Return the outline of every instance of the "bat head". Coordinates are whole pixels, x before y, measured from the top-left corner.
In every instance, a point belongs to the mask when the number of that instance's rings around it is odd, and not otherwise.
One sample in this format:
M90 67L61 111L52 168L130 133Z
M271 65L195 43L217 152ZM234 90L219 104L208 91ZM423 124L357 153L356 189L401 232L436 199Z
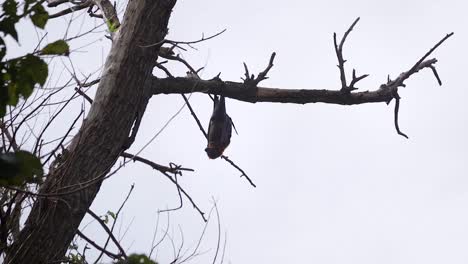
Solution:
M215 147L210 147L210 146L205 149L205 150L207 154L210 159L215 159L219 157L223 154L224 149L217 148Z

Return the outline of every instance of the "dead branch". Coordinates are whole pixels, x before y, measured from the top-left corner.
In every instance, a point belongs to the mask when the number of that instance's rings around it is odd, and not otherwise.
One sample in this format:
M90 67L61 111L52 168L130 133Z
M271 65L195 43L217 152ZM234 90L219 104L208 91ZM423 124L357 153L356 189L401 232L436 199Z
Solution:
M339 45L337 43L337 37L336 33L334 33L333 38L334 42L334 46L338 61L338 65L337 65L340 71L341 89L342 92L350 92L357 89L354 86L357 82L369 76L367 74L357 77L355 73L356 73L355 69L353 69L353 78L349 86L347 85L346 76L344 65L345 62L347 61L343 59L343 47L347 37L353 29L354 27L360 19L359 16L352 24L349 28L345 33L342 38Z
M121 255L125 258L128 258L124 250L117 239L115 237L112 232L107 226L101 218L92 211L89 209L88 208L87 213L90 215L99 223L109 236L112 240L119 250Z
M267 74L273 66L274 59L277 53L273 52L270 58L269 63L265 69L265 70L259 73L257 77L254 76L254 74L250 74L247 66L245 62L243 63L245 72L245 74L244 72L245 78L241 78L244 82L245 85L248 90L255 93L257 88L257 85L262 81L266 79L268 79Z
M244 83L227 81L222 81L219 77L211 80L206 80L178 77L176 78L172 77L161 79L155 77L153 80L154 94L181 94L197 92L220 95L234 99L251 103L264 102L291 103L299 104L314 103L324 103L344 105L351 105L369 103L390 103L392 99L396 98L395 111L395 127L398 134L407 137L399 128L398 123L399 100L398 87L404 87L404 81L414 74L425 68L430 68L440 86L442 83L434 65L438 61L435 58L426 60L428 56L450 37L454 34L453 32L448 34L437 43L420 59L407 71L403 72L394 80L388 79L387 83L380 85L379 88L372 91L356 92L351 92L356 89L355 84L368 76L367 74L359 76L355 75L357 71L353 70L352 81L347 86L343 63L347 62L343 58L342 51L343 45L347 37L355 25L359 21L358 17L344 35L339 46L334 33L334 44L339 63L340 77L342 86L339 90L317 89L285 89L277 88L257 87L258 82L267 78L266 75L273 65L275 53L272 54L268 67L255 78L253 74L251 75L248 70L247 66L244 62L245 74ZM254 92L250 89L245 89L245 86L255 87Z
M55 7L62 4L70 2L70 0L47 0L47 6L50 7Z
M188 171L193 172L194 170L190 168L186 168L179 166L171 166L169 167L152 162L151 163L151 167L161 172L162 173L169 173L173 174L182 175L182 171ZM148 165L147 162L148 160L137 155L132 154L125 152L124 151L121 155L122 157L130 159L134 161L145 163Z
M52 14L49 15L49 18L56 18L72 13L89 7L93 4L92 1L91 1L88 0L70 7L66 9L60 11L56 13Z
M115 214L115 217L113 217L113 223L110 230L110 234L108 231L108 236L104 245L103 249L106 250L108 244L111 238L111 234L113 234L114 228L121 211L128 200L130 196L134 189L134 184L132 184L128 193L124 200ZM105 252L102 250L95 262L97 263L101 258ZM120 253L124 255L123 251Z
M167 174L167 172L162 172L160 166L162 165L159 165L149 160L142 157L139 157L135 159L135 160L145 164L163 173L171 182L177 186L178 190L180 190L184 195L190 202L192 205L198 212L201 216L206 223L207 219L205 217L205 215L195 203L191 197L179 184L174 178ZM179 172L181 172L181 168L177 167L175 169ZM186 169L184 170L191 171L191 169L190 169ZM176 174L174 175L177 175L177 171Z
M90 244L98 250L104 254L115 260L121 258L121 255L116 254L109 251L103 248L96 243L96 242L89 238L85 235L79 230L77 230L77 235L79 236Z
M111 25L115 29L119 28L121 24L118 17L117 12L113 4L108 0L81 0L83 1L72 2L74 5L49 16L49 18L55 18L63 16L80 10L88 8L87 14L92 17L103 18L106 24ZM59 5L71 1L67 0L48 0L48 7L55 7ZM96 11L93 11L93 6L97 6L102 13L102 15L96 13Z
M226 31L226 29L223 29L223 30L210 36L205 38L203 33L201 38L197 40L191 41L178 41L165 39L159 42L154 43L146 45L142 45L140 46L145 48L161 45L165 43L168 43L172 45L173 46L172 49L175 47L177 47L183 50L187 50L180 46L181 45L186 45L192 48L191 44L195 44L209 40L214 38L220 35Z

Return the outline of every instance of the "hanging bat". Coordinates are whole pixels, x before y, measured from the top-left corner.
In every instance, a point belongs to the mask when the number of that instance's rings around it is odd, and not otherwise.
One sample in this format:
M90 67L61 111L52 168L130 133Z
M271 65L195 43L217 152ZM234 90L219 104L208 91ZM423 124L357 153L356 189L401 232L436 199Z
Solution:
M227 115L226 111L225 102L225 97L223 96L218 97L216 94L214 97L214 104L213 111L212 115L210 119L208 131L208 145L205 150L207 154L210 159L215 159L221 156L226 148L230 144L230 140L232 131L233 124L231 118Z

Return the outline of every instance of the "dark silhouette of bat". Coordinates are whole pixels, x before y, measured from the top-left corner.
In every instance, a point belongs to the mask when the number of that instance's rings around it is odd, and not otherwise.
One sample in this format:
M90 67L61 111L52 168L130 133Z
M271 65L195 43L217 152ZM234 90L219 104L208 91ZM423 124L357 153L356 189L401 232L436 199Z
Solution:
M205 150L207 154L210 159L215 159L221 156L223 152L227 147L230 143L230 139L231 137L233 124L231 118L226 114L225 97L223 96L218 97L216 94L214 97L214 104L213 111L212 115L210 119L207 138L208 140L208 145Z

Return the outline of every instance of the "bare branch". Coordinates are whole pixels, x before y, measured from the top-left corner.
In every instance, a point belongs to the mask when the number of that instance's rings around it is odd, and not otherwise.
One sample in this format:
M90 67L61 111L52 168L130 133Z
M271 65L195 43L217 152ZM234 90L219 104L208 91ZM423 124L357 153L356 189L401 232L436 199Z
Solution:
M169 40L165 40L166 43L177 44L187 44L185 45L192 44L196 44L205 41L209 40L218 36L224 33L227 29L224 29L217 33L215 33L215 34L205 38L203 33L202 36L200 39L193 41L179 41Z
M240 177L245 177L250 184L254 187L256 187L256 186L250 178L244 171L243 169L242 169L237 165L230 159L226 156L222 155L221 158L225 160L229 163L235 168L242 173Z
M337 56L338 62L338 67L340 71L340 77L342 88L341 86L341 91L345 91L349 92L353 89L351 89L351 85L348 87L347 85L344 64L347 61L343 59L343 46L345 42L347 37L357 23L360 19L359 16L352 24L343 36L339 45L339 47L337 43L337 36L335 32L333 36L335 51ZM353 80L354 81L354 75L355 77L354 73ZM354 85L354 83L358 81L356 81L352 84Z
M455 34L452 32L448 34L443 38L428 51L418 62L416 62L410 70L401 74L394 82L396 86L402 86L404 81L410 77L413 74L426 67L429 67L437 61L436 59L432 59L427 61L425 61L428 56L433 52L444 42L449 38ZM437 80L438 78L439 83L441 83L440 81L437 73L433 71L436 76Z
M134 184L132 184L128 193L124 200L115 214L115 216L113 220L113 223L111 227L110 232L107 232L109 235L107 239L103 248L105 250L111 238L111 234L113 234L114 228L121 211L128 200L131 194L134 189ZM96 263L100 260L104 252L105 251L101 251L100 255L98 257L95 262ZM122 250L121 253L122 254L125 256L125 254Z
M181 175L183 170L184 171L188 171L193 172L194 170L189 168L185 168L178 166L173 166L169 167L152 162L151 163L151 167L161 172L162 173L168 173ZM148 165L148 160L137 155L132 154L125 152L124 151L121 155L122 157L130 159L134 161L136 161L144 163Z
M49 15L49 18L57 18L71 13L77 11L90 7L92 5L92 1L86 1L84 2L60 11L54 14Z
M244 80L244 84L249 88L256 88L257 84L266 79L268 79L267 74L272 67L274 66L273 62L276 55L275 51L274 53L273 51L270 58L269 63L265 69L264 71L260 72L256 78L255 79L254 73L250 75L246 63L243 63L245 71L245 78L241 79Z
M394 122L395 128L398 134L408 139L409 138L405 133L401 132L400 127L399 129L398 118L399 110L400 98L397 94L395 97L394 120Z
M355 84L369 75L365 74L357 77L355 68L353 71L352 78L349 87L346 83L346 79L344 75L344 61L342 57L342 48L345 40L355 25L360 20L357 18L345 34L338 46L335 33L334 37L335 49L338 57L342 83L340 90L328 90L324 89L318 90L268 88L255 86L258 82L266 78L266 75L273 65L275 53L272 54L268 67L256 78L250 74L247 66L244 62L245 76L244 83L223 81L218 77L211 80L206 80L186 78L174 77L163 79L153 78L154 94L191 93L198 92L221 95L242 101L254 103L259 102L271 102L303 104L320 102L325 103L345 105L349 105L384 102L388 104L393 98L398 99L395 108L395 126L398 134L407 137L398 127L398 117L399 105L398 88L404 86L404 81L417 72L425 68L430 68L441 86L442 83L434 65L437 61L436 59L425 60L430 54L446 40L454 34L452 33L448 34L428 51L410 70L402 73L393 82L389 77L387 83L383 84L377 89L373 91L357 92L353 93L349 92L356 89ZM245 85L256 88L254 93L251 89L244 89ZM244 174L241 176L246 176L241 169L233 165Z
M85 240L94 247L111 258L115 260L116 259L120 259L121 257L120 255L110 252L105 249L101 247L95 242L82 233L80 230L77 230L77 235L79 236Z
M92 211L89 209L88 208L87 213L90 215L99 223L109 236L118 248L120 252L120 254L126 258L128 258L124 250L117 239L115 237L112 232L107 226L101 218Z
M47 0L47 6L50 7L55 7L62 4L70 2L70 0Z
M193 41L183 41L167 40L167 39L154 43L146 45L142 45L139 47L143 47L146 48L161 45L165 43L169 43L176 47L183 49L178 45L187 45L191 47L192 47L191 44L196 44L205 41L209 40L216 37L220 35L226 31L226 29L223 29L223 30L215 34L205 38L203 33L201 38L197 40Z
M180 190L184 195L190 202L192 205L198 212L201 216L205 223L207 220L204 215L204 213L200 209L195 203L189 194L180 186L178 182L165 172L162 172L169 180L177 186L178 190ZM141 157L137 157L139 158L135 160L143 163L155 169L159 170L160 167L161 166L147 159ZM179 172L182 168L178 168ZM188 172L191 169L187 169Z

